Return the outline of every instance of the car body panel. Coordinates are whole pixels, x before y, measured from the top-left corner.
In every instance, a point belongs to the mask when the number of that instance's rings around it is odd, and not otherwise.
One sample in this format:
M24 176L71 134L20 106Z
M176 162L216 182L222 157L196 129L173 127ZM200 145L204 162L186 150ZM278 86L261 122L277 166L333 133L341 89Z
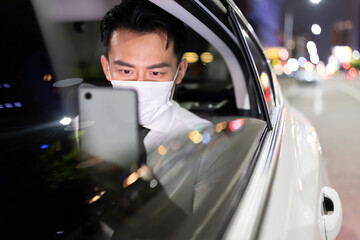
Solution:
M305 117L286 103L283 110L286 111L284 122L284 128L280 155L275 177L264 216L263 222L258 239L321 239L321 235L320 230L317 224L318 218L318 203L320 199L320 192L322 187L329 184L321 154L321 149L318 137L313 127Z

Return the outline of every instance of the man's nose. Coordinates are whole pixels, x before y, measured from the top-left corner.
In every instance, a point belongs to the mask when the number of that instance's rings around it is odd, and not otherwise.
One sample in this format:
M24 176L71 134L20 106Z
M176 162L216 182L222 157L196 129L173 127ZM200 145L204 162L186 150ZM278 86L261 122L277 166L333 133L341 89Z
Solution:
M139 71L137 75L137 77L136 81L145 81L146 80L145 75L145 71Z

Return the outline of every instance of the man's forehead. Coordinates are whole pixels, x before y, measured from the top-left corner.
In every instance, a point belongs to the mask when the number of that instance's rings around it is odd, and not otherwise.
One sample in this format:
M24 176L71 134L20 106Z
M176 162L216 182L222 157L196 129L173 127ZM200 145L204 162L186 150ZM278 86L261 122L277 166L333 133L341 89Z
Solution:
M166 48L167 40L167 35L164 31L160 32L151 32L149 33L133 31L126 29L117 29L111 38L109 56L112 62L118 65L135 67L136 66L145 66L150 69L157 68L172 67L177 65L177 58L174 49L174 44L170 41L170 45Z
M130 29L126 28L117 28L112 34L110 40L110 45L116 43L113 41L121 41L119 42L115 42L119 44L138 38L147 38L147 37L155 39L160 39L161 42L164 49L165 50L173 50L174 46L174 41L170 38L169 37L166 31L161 29L154 29L154 31L148 32L150 31L143 32Z

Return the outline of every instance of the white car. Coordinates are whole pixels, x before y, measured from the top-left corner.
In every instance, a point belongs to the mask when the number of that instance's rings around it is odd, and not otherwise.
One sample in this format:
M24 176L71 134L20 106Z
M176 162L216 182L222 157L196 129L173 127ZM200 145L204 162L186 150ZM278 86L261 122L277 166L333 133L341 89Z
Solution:
M334 239L339 232L342 221L342 205L336 191L330 187L321 154L321 146L314 127L303 115L284 101L276 77L263 54L263 50L252 28L237 7L232 1L152 1L183 21L207 41L212 54L217 57L217 64L212 62L204 66L204 76L213 67L215 71L197 80L189 79L189 84L183 83L184 91L178 90L177 99L195 113L212 120L215 124L220 122L219 117L224 116L239 120L228 121L227 126L231 128L233 122L241 128L231 139L232 145L223 160L232 155L239 165L230 167L235 169L229 170L229 179L220 184L220 190L214 192L206 202L211 202L211 206L205 206L203 212L198 213L188 227L184 227L187 238L208 239ZM223 68L227 68L227 74L223 73Z
M276 77L265 56L264 51L252 28L236 5L232 0L217 1L199 0L150 0L155 4L184 22L188 29L190 41L185 56L189 62L189 69L186 77L176 90L174 99L190 111L213 122L213 127L194 130L184 137L179 136L159 148L159 158L164 159L162 180L155 176L149 176L139 171L126 175L110 166L99 169L91 169L84 175L74 152L68 150L69 146L54 142L40 147L46 151L39 160L42 164L51 164L49 176L45 179L51 186L51 194L45 194L45 190L38 191L32 198L38 209L39 223L28 221L29 230L24 233L28 238L41 236L53 240L59 235L64 239L241 239L286 240L335 239L340 230L342 221L342 206L338 194L330 186L322 157L321 146L315 129L307 119L284 100ZM70 47L71 40L80 43L82 37L87 40L85 47L89 47L92 41L98 43L97 33L86 32L82 26L87 23L90 29L101 19L89 17L85 9L74 7L73 15L47 8L41 9L41 1L33 0L33 5L57 75L67 76L74 72L60 64L70 61L52 47L64 47L59 39L63 36L68 44L62 51L82 52L80 44L78 49ZM76 36L72 39L65 34L51 34L53 22L69 28L71 20L75 22ZM16 139L28 133L10 129L2 139ZM33 144L47 136L42 132L24 145ZM17 209L30 209L33 205L17 204ZM15 197L23 196L9 187L10 195ZM77 203L80 195L85 206L80 208L72 200ZM63 104L68 105L69 95L64 94ZM190 209L180 203L190 199ZM48 12L52 14L53 21L46 21ZM3 235L17 236L16 230ZM26 211L21 210L21 216L29 216ZM50 125L41 125L40 129L46 129ZM55 1L48 1L48 5L55 4ZM124 184L118 186L119 178ZM81 171L80 176L72 171ZM68 190L77 187L80 191ZM40 128L32 128L34 133ZM170 188L167 183L173 184Z

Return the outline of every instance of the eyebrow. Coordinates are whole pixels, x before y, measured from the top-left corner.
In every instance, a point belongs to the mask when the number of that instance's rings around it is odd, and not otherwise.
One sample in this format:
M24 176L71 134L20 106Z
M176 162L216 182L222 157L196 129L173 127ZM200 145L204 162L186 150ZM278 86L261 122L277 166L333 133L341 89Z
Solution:
M130 67L131 68L135 68L135 65L125 62L121 60L116 60L115 59L114 64L122 66Z
M154 64L146 67L148 68L146 69L151 69L162 68L171 66L167 63L163 62L161 63Z
M148 69L152 69L168 67L171 66L168 63L162 62L161 63L153 64L146 67ZM131 68L135 68L135 65L125 62L121 60L116 60L115 59L114 64L122 66L125 66Z

